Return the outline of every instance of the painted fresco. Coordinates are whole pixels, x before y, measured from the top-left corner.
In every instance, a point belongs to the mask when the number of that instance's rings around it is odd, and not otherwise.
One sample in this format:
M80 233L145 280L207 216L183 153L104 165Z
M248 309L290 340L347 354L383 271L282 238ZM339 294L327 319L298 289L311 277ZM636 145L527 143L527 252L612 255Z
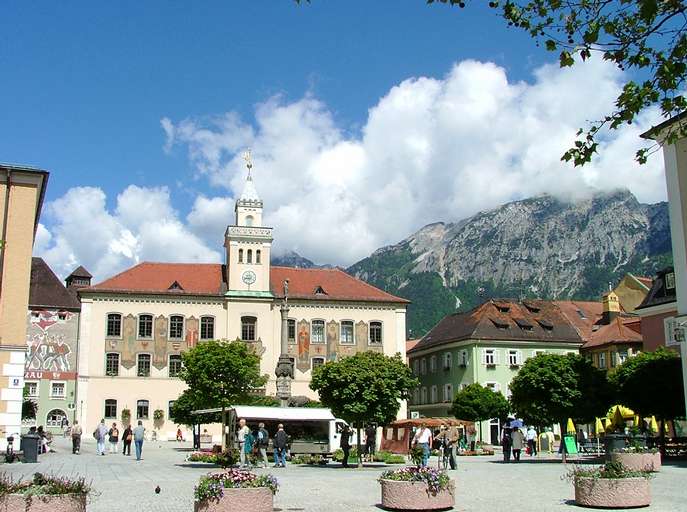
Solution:
M296 368L302 372L307 372L310 368L310 323L305 320L301 320L297 326L298 348L298 356L296 362Z
M192 316L193 317L188 318L186 322L185 342L188 349L191 349L195 347L199 339L199 320Z
M121 354L121 359L120 363L127 369L131 369L136 363L136 336L137 318L130 314L122 318L122 340L117 342L115 346L119 345L119 349Z
M59 374L62 379L75 378L76 372L76 349L78 322L78 313L54 310L33 310L28 313L27 346L27 353L25 367L25 372L30 372L34 378L53 378L54 374Z
M153 335L154 339L153 348L153 359L152 364L156 369L161 370L165 368L167 364L167 319L163 316L157 316L154 320L154 328ZM144 346L150 342L143 341Z
M326 324L326 335L328 351L327 360L332 361L336 360L337 353L337 349L339 334L339 326L338 322L332 320Z

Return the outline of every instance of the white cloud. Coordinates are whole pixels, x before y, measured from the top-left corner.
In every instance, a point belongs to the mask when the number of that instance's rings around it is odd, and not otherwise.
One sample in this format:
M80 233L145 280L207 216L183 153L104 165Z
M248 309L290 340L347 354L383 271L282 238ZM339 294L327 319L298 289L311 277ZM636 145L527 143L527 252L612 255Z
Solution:
M128 187L119 197L113 213L106 210L104 194L98 189L73 189L50 207L56 219L49 232L41 233L40 247L62 266L78 261L94 268L96 274L115 271L140 259L191 261L220 260L224 227L233 216L233 200L242 190L246 170L240 154L248 147L253 149L255 183L266 207L265 223L275 228L275 248L296 251L315 261L348 265L383 245L397 242L425 224L439 220L454 221L512 200L549 192L571 200L594 192L626 186L644 203L666 199L661 154L651 159L648 165L638 166L632 158L641 142L638 135L658 118L654 112L639 118L637 126L627 126L604 137L596 161L580 170L560 161L560 156L571 144L578 128L608 112L621 87L623 76L612 66L595 58L580 66L564 69L552 64L535 70L532 83L510 82L504 69L492 63L464 61L454 65L444 78L419 77L407 79L395 86L371 108L359 134L350 135L324 103L309 95L291 103L277 95L256 107L254 123L245 122L235 111L202 119L160 120L167 139L163 149L169 153L175 146L186 149L196 174L228 192L227 196L212 197L198 196L183 223L170 204L168 189ZM77 210L61 216L57 211Z

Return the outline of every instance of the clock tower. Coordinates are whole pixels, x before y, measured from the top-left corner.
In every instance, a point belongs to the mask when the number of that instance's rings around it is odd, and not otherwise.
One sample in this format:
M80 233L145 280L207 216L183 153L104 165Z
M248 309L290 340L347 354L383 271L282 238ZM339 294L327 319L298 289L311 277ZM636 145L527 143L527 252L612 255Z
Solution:
M272 240L272 228L262 226L263 204L257 193L252 176L252 164L249 152L245 156L248 172L243 191L236 202L235 209L235 224L228 226L225 235L226 261L228 290L227 295L257 297L271 297L270 286L270 257Z

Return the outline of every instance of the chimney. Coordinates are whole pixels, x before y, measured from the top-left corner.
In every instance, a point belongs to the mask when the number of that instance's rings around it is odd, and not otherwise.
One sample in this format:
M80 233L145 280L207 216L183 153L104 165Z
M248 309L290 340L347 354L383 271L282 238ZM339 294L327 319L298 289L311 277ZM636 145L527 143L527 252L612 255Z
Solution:
M620 316L620 305L618 296L611 290L603 295L602 300L603 309L602 320L602 324L607 325L611 323L615 319Z
M92 275L82 266L80 266L72 272L65 280L67 289L77 289L90 286L91 284Z

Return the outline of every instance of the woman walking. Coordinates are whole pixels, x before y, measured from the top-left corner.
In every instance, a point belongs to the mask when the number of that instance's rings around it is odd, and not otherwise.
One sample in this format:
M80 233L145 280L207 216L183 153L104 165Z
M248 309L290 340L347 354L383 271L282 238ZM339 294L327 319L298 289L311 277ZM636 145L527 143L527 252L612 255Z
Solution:
M123 455L131 456L131 446L133 434L132 429L130 424L126 426L122 437L123 443Z
M118 451L119 431L117 427L116 423L113 423L111 428L108 433L110 446L110 454L116 454Z

